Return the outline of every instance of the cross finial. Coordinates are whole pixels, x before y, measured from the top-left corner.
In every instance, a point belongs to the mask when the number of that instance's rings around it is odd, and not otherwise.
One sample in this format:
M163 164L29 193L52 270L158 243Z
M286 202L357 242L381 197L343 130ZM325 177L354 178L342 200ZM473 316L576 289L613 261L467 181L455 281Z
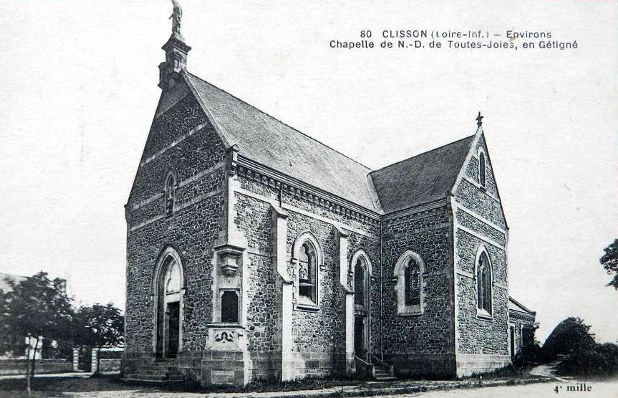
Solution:
M482 116L480 111L479 110L478 115L476 119L477 123L477 127L481 127L482 125L482 118L483 120L484 116Z

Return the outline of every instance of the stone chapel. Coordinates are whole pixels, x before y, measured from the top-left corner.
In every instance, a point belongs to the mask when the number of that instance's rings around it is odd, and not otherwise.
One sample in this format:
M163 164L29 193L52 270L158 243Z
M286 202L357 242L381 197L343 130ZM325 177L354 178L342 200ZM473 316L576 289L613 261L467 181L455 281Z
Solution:
M159 65L161 95L125 209L127 228L126 344L122 371L126 379L167 381L191 378L205 384L244 384L261 379L293 380L299 378L357 374L370 377L454 377L489 371L508 365L525 342L525 330L534 327L535 313L509 297L507 244L509 234L479 113L475 134L374 171L186 71L189 47L180 33L180 22L176 17L172 35L163 47L166 61Z

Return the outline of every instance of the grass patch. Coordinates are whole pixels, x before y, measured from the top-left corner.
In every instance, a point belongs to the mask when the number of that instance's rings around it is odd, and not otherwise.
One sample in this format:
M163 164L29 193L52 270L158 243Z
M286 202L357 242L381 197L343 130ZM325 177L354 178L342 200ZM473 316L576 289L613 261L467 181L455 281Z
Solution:
M111 391L126 390L133 390L137 389L147 391L150 389L138 388L122 382L116 375L88 378L62 377L46 377L43 375L31 378L32 397L61 397L63 392ZM15 398L28 397L26 390L27 386L26 379L14 379L0 380L0 396L3 398Z
M201 386L198 382L190 380L183 382L162 384L133 381L124 381L117 375L101 375L89 378L61 377L46 377L42 375L33 378L31 386L32 390L32 397L61 397L63 392L114 391L120 391L135 390L141 393L154 392L194 392L198 393L219 392L233 392L238 393L261 392L291 391L319 389L360 384L361 380L353 378L340 378L307 379L296 381L283 382L274 380L268 380L251 383L245 387L231 386ZM0 381L0 398L16 398L27 397L25 379L9 379Z

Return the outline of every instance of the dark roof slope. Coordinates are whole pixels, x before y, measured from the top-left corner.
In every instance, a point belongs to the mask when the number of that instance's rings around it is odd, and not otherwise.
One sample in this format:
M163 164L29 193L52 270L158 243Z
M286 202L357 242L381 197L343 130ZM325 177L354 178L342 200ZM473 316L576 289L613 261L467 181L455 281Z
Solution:
M187 72L187 81L197 94L208 116L214 119L213 123L228 145L238 145L240 155L316 187L374 211L379 211L374 203L367 178L370 169L276 119L222 90Z
M529 309L519 302L510 296L509 297L509 310L513 310L531 314L536 314L536 312Z
M469 151L471 143L475 136L473 135L372 172L370 175L383 209L385 213L393 212L445 197L447 192L452 189Z

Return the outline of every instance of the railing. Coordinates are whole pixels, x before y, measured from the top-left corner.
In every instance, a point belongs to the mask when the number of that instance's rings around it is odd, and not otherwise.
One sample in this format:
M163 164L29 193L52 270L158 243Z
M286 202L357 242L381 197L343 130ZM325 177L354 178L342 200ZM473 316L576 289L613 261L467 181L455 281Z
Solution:
M356 364L357 373L363 376L368 377L375 377L375 366L372 364L368 362L357 356L354 356L354 357Z

